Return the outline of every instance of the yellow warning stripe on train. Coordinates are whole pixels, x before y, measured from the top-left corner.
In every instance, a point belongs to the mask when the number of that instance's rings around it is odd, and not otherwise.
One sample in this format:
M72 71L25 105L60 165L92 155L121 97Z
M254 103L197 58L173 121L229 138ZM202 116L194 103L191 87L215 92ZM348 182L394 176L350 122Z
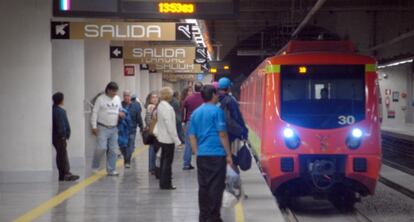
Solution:
M270 64L271 65L266 65L265 68L265 73L267 74L280 73L280 65Z
M365 64L365 72L375 72L376 70L376 65L374 64Z

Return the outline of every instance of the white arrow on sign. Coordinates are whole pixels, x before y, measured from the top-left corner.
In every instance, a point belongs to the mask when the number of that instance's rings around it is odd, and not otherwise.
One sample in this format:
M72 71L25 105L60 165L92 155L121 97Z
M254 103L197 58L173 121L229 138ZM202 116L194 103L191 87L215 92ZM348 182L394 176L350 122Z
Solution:
M56 25L56 27L55 31L56 35L62 35L62 36L66 34L66 31L64 29L69 25L67 24L63 24L59 25Z
M191 39L191 30L190 32L191 25L180 25L178 28L178 30L182 32L187 38Z
M116 57L120 57L119 56L121 53L121 51L117 48L112 52Z
M207 58L207 55L204 48L197 48L197 52L205 58Z

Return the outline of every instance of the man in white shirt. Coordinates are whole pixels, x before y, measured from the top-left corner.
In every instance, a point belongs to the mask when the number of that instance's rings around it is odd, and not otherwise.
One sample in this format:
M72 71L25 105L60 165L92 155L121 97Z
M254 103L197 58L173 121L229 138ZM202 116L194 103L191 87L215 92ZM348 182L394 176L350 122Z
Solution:
M116 82L109 82L105 89L105 93L99 96L96 100L93 110L91 120L92 128L92 132L97 138L97 147L95 150L92 165L92 169L95 173L98 171L102 157L106 153L107 155L106 168L108 176L116 176L120 174L116 171L117 149L119 148L118 143L118 131L117 126L119 117L124 118L123 113L119 111L122 107L120 98L117 96L118 86Z

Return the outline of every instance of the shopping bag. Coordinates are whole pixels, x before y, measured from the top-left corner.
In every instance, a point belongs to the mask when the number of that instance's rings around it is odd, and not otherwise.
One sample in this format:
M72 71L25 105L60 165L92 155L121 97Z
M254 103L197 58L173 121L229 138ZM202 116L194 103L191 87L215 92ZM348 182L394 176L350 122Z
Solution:
M234 195L226 190L224 190L223 194L222 203L222 207L227 208L231 208L235 206L237 204L238 200L235 195Z
M240 176L236 170L231 166L227 164L226 178L226 182L225 180L226 186L224 193L223 191L223 195L222 206L225 207L234 207L235 204L240 200L242 196L241 183Z

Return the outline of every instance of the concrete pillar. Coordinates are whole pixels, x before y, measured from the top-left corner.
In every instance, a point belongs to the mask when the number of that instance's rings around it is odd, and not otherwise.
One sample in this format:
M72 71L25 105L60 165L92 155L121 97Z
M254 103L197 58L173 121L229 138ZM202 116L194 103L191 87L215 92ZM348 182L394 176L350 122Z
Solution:
M121 59L112 59L110 60L111 68L111 81L115 81L118 84L119 88L119 94L122 95L122 93L126 88L125 82L126 83L123 71L123 65L124 67L123 60Z
M142 80L142 76L140 74L140 68L139 64L135 64L135 92L137 96L137 97L141 102L144 106L145 102L145 101L147 94L147 92L143 92L142 89L141 84Z
M85 99L90 103L99 92L103 92L106 86L111 80L111 67L109 55L108 51L110 43L109 41L103 41L85 40ZM87 158L93 156L93 152L96 146L96 137L92 135L91 130L90 118L91 116L90 111L91 107L87 106L87 111L85 114L85 152ZM87 166L90 166L90 163L87 163Z
M53 88L53 93L59 91L63 93L65 97L64 104L72 130L70 140L68 141L67 148L71 167L83 167L85 164L85 129L84 125L85 119L84 111L85 85L85 79L84 75L85 71L84 62L84 44L83 40L52 40L52 52Z
M163 85L162 80L162 73L150 73L149 76L150 87L150 91L157 91L161 89Z
M0 54L0 100L1 104L0 113L0 183L8 182L49 181L52 177L52 146L51 142L52 128L52 65L50 33L50 21L52 9L52 1L20 0L1 0L0 5L0 29L2 33L0 37L0 46L3 50Z
M149 71L147 70L140 70L138 75L140 75L140 81L141 79L140 86L141 97L143 100L141 101L145 101L146 96L151 92L149 76Z

